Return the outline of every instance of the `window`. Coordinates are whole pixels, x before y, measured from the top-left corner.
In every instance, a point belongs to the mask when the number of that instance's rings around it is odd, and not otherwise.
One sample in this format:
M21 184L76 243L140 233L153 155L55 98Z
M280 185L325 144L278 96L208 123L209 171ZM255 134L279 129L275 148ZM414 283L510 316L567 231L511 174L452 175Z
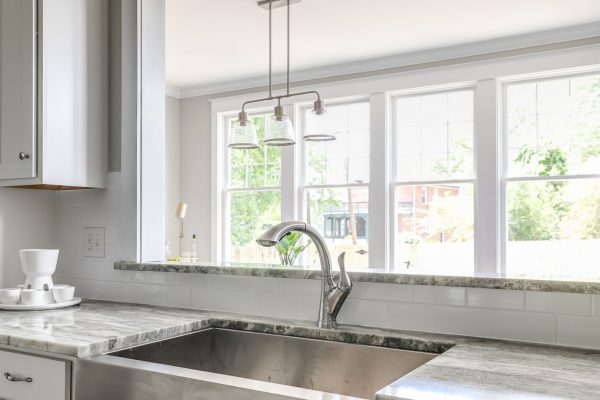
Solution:
M220 221L221 261L280 262L276 252L256 245L256 235L283 219L306 221L322 232L334 262L340 253L345 251L347 267L385 268L389 272L452 275L495 274L538 277L600 278L597 256L600 245L600 71L582 66L580 73L553 71L532 75L531 64L524 61L526 77L494 77L496 66L480 74L488 78L464 83L447 82L443 85L411 88L407 79L377 78L372 95L326 99L327 113L317 117L307 103L285 104L287 114L294 119L298 145L284 148L268 147L245 151L221 149L224 156ZM300 255L297 264L318 265L318 257L312 245ZM335 134L336 141L306 142L301 139L306 134ZM264 113L251 115L260 139L264 136ZM352 94L351 81L328 89L328 93ZM388 82L403 84L403 91L386 92ZM229 112L218 121L227 129L232 118ZM356 92L362 91L367 86L361 81ZM426 82L424 73L417 81ZM438 74L439 79L451 79Z
M393 98L395 157L395 188L393 205L394 227L394 270L399 271L416 271L420 273L439 273L466 274L474 272L474 175L473 171L474 113L474 92L472 88L458 90L401 95Z
M509 83L505 85L506 106L504 118L506 170L505 188L506 198L506 269L508 273L541 276L599 276L597 257L600 246L600 108L600 73L577 76Z
M331 254L334 259L342 252L346 252L346 264L350 267L368 267L369 182L370 178L370 106L368 101L354 101L356 102L331 103L327 105L327 113L317 117L307 108L301 108L302 126L303 133L335 134L336 140L321 142L305 142L303 156L304 177L303 194L305 220L319 230L325 238ZM307 249L305 261L311 264L318 263L318 256L313 245Z
M225 207L224 235L225 239L224 260L234 262L279 262L274 249L256 245L256 239L264 230L281 221L281 148L261 145L258 150L226 150L227 172L225 179L226 185L224 189ZM255 126L259 140L264 139L265 114L251 116L250 121ZM231 128L234 119L230 116L226 120L226 127Z

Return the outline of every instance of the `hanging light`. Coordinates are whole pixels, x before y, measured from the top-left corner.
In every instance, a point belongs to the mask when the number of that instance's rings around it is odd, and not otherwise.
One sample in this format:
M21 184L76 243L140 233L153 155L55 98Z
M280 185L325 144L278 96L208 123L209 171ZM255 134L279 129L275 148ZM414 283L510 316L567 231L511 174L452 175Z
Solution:
M234 122L231 128L230 140L228 147L234 149L254 149L259 148L257 134L255 128L251 121L249 121L247 113L245 111L241 111L238 115L238 120Z
M285 115L284 110L281 104L281 99L296 96L314 94L317 98L314 104L313 112L319 116L325 112L324 104L317 91L310 91L295 93L290 93L290 4L299 2L302 0L259 0L258 5L269 10L269 95L265 98L247 101L243 103L239 118L234 124L232 128L229 147L236 149L249 149L258 148L258 141L254 126L248 119L245 109L247 104L272 100L277 100L277 105L274 110L274 114L266 120L264 144L271 146L285 146L295 144L295 134L293 125L289 117ZM272 86L272 8L287 6L287 58L286 81L286 94L273 97ZM336 140L334 135L321 135L307 134L303 138L308 141Z
M334 133L325 131L314 125L327 125L318 123L312 117L307 123L304 134L303 139L308 142L317 142L332 141L337 139ZM311 116L315 116L319 117L326 113L324 108L323 101L319 99L320 100L315 101L313 109L311 112ZM312 125L308 123L312 121Z
M266 119L265 136L264 144L272 146L286 146L295 144L295 134L293 126L288 116L285 115L283 108L279 103L275 108L273 115Z

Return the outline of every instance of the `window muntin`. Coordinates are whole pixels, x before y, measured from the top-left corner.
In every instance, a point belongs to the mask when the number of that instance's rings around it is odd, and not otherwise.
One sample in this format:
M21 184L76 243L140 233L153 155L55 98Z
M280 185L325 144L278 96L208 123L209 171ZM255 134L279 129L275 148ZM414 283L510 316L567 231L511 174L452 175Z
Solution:
M507 226L508 233L506 271L512 276L519 275L555 277L587 277L598 278L600 274L598 266L598 249L600 249L600 179L572 179L568 180L512 181L507 183Z
M600 170L600 74L585 75L509 83L505 87L506 104L504 133L506 140L505 152L507 175L505 182L506 241L505 246L506 272L512 275L561 277L559 276L598 277L600 273L593 264L595 249L600 248L600 189L598 177Z
M512 83L506 86L506 113L505 111L507 146L507 168L509 177L549 175L548 176L591 174L600 172L600 73L581 76Z
M229 173L229 188L246 188L275 187L280 186L281 172L281 147L267 146L261 145L265 135L265 121L268 117L267 113L250 116L250 123L254 124L260 145L259 150L233 150L228 152L228 156L229 164L227 170ZM235 119L228 117L227 123L230 130Z
M367 186L354 186L345 188L314 188L305 190L305 199L307 211L307 217L306 221L322 233L330 251L332 258L336 260L339 253L346 252L345 261L348 267L368 267L368 253L369 191ZM309 246L305 259L307 263L314 265L319 263L318 255L314 246Z
M227 193L227 207L228 213L227 226L226 261L239 262L279 263L279 259L274 248L268 248L256 245L256 239L261 233L275 224L281 222L281 190L265 190L263 191L235 191Z
M246 262L279 263L276 251L272 248L264 248L256 244L256 238L269 227L281 221L281 149L277 147L270 147L263 144L265 132L265 119L269 114L258 114L250 116L250 123L254 124L259 141L259 149L253 150L225 149L227 164L226 185L224 189L224 250L223 259L228 262ZM231 128L234 118L229 116L225 121L227 128Z
M394 212L395 236L395 272L442 273L461 275L474 273L474 196L472 183L454 184L434 184L422 183L417 185L396 185L395 190L396 207ZM420 195L424 191L428 192L429 201L425 203Z
M396 97L394 103L395 121L394 125L397 160L396 165L396 178L401 181L410 181L473 178L473 154L474 98L472 89L429 93Z
M346 252L345 262L348 267L368 267L369 182L370 178L370 104L368 100L327 104L327 113L317 117L307 108L301 108L302 124L302 133L334 134L337 140L324 142L305 142L302 164L304 168L304 183L303 188L304 214L307 222L316 227L324 237L333 259L342 252ZM310 246L301 262L318 265L318 258L314 246Z
M305 142L305 184L310 185L368 183L370 168L370 128L369 103L364 101L327 105L326 113L318 116L311 112L309 108L302 108L303 134L333 134L337 138L333 141L315 142Z
M394 232L393 236L394 270L399 272L440 273L464 275L474 273L474 90L469 88L400 96L393 98L396 184L394 190L392 210Z

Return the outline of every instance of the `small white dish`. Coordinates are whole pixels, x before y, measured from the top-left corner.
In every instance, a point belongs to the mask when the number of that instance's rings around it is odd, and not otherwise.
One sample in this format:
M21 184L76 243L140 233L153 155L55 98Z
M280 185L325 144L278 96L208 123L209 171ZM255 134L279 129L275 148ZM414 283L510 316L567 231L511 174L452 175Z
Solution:
M68 302L72 300L74 296L75 287L66 285L57 285L52 288L52 293L55 301L58 303Z
M21 289L19 288L3 288L5 289L0 289L0 304L4 304L11 305L17 304L19 302L21 293Z
M66 308L74 306L80 304L83 299L76 297L69 302L33 305L28 305L22 304L10 305L0 304L0 310L21 311L34 311L49 310Z
M41 289L25 289L21 291L21 303L24 305L41 305L46 304L45 299L45 291Z
M52 289L48 289L50 290L44 290L44 304L48 304L55 303L54 296L53 298L53 293Z

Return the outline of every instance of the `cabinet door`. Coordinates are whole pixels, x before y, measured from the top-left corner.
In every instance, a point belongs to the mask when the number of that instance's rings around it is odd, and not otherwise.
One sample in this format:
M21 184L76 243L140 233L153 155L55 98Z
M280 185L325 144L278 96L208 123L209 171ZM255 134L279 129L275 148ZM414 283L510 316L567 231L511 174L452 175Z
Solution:
M36 121L35 108L36 96L36 0L0 0L0 160L0 179L7 179L30 178L36 176Z
M66 400L70 398L70 393L68 386L70 382L69 367L66 361L51 359L8 351L0 351L0 399L23 400Z

